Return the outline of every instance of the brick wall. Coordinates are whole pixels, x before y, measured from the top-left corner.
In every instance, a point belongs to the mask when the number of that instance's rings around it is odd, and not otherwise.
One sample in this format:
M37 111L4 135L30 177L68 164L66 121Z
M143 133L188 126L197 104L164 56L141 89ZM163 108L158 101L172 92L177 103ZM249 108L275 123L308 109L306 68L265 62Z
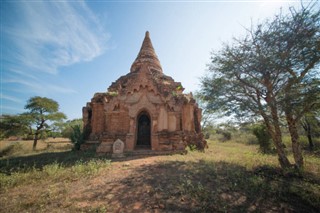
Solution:
M104 129L104 124L105 120L104 113L103 104L101 103L96 103L92 104L92 123L91 121L92 128L92 132L93 134L97 134L102 133L105 128Z
M107 113L106 120L106 132L115 133L127 133L129 132L130 124L130 119L128 113L124 111L116 111L118 112L113 112Z

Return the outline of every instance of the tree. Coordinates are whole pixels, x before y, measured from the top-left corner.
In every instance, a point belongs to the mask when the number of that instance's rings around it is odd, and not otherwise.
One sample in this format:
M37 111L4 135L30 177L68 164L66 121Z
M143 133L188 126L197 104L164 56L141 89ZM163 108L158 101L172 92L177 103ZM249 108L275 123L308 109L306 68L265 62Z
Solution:
M308 139L309 147L310 150L313 150L314 148L314 146L313 137L318 130L319 133L320 127L320 122L317 118L315 114L310 112L304 115L301 120L301 125L303 128L305 132Z
M72 119L74 120L69 120L64 123L63 122L62 128L61 126L62 131L61 133L63 137L68 138L70 138L74 131L74 130L73 126L74 127L78 125L79 125L82 130L83 128L83 123L82 119Z
M206 108L206 102L202 100L202 96L201 93L197 92L196 92L194 96L200 108L202 109L201 124L202 131L203 131L208 128L206 127L211 127L213 124L214 112L213 114L207 106Z
M222 50L212 54L212 61L209 67L210 73L201 79L201 89L202 99L206 101L208 109L229 114L234 114L239 118L261 116L277 150L279 162L282 168L289 168L291 164L285 153L282 138L280 116L285 115L292 142L293 153L296 167L301 169L303 162L297 128L297 123L303 114L314 107L317 101L316 97L319 92L319 78L320 74L318 69L320 57L320 11L315 9L315 5L311 5L298 11L291 7L291 13L285 16L281 14L277 16L271 21L266 21L255 28L247 30L247 35L242 39L234 39L232 45L224 44Z
M276 60L274 60L274 70L282 70L281 74L285 75L285 82L281 84L280 105L284 111L292 143L293 154L296 167L303 167L303 160L299 141L298 126L300 120L306 113L312 111L319 104L320 84L319 70L320 54L320 13L319 6L313 8L311 7L302 8L299 12L292 8L290 9L291 15L282 18L281 22L276 22L271 26L275 29L271 31L277 33L277 39L271 43L277 47L273 54Z
M55 101L51 99L44 97L34 96L36 97L31 97L27 102L25 109L29 110L28 115L32 118L33 124L36 128L34 135L34 137L33 150L37 149L36 148L38 138L41 131L48 127L48 121L60 121L66 118L66 117L63 113L58 111L59 107L59 104Z
M59 122L55 122L52 124L50 126L49 136L54 138L59 137L63 136L62 135L62 133L64 126L64 122L58 121Z
M24 114L19 114L21 115L2 115L1 120L0 126L1 134L1 138L4 138L12 136L24 136L27 134L32 134L32 130L31 126L32 122L32 118L28 115Z

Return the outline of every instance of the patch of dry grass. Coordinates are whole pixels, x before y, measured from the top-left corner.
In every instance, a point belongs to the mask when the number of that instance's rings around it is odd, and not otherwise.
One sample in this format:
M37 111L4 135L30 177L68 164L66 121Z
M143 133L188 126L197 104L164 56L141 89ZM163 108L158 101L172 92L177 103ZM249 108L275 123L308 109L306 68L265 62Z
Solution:
M9 157L27 155L33 154L46 151L62 151L71 150L73 146L72 142L67 138L47 138L49 139L42 140L38 140L36 149L34 152L32 148L33 146L33 140L15 140L17 141L1 140L0 143L0 157Z

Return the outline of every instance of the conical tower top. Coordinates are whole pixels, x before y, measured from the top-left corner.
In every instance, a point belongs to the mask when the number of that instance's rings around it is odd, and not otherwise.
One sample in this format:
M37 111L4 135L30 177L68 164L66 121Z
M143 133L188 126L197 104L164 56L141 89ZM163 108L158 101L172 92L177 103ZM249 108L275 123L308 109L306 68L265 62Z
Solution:
M141 65L146 64L149 68L157 71L162 72L162 68L159 60L156 54L152 44L151 40L149 36L149 32L147 31L146 31L144 40L143 41L142 45L137 57L133 63L130 71L133 72L138 70L143 66Z

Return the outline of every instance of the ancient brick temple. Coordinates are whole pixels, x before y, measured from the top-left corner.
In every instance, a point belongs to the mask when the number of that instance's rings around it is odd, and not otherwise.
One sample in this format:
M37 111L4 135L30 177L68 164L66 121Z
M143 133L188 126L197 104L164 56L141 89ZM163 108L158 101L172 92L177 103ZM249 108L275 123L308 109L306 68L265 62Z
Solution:
M91 144L98 144L97 149L97 153L108 153L112 152L113 143L118 139L124 142L124 151L127 152L144 149L149 149L153 151L178 151L185 150L187 145L193 144L200 149L204 149L206 143L201 132L200 119L201 121L201 109L199 109L192 94L183 94L184 89L180 82L176 82L170 77L164 74L159 60L155 52L149 36L149 32L146 32L140 51L136 59L131 66L130 73L124 76L122 76L109 87L107 92L100 93L96 93L89 103L83 109L83 116L84 128L88 135L88 141L81 147L85 148Z

